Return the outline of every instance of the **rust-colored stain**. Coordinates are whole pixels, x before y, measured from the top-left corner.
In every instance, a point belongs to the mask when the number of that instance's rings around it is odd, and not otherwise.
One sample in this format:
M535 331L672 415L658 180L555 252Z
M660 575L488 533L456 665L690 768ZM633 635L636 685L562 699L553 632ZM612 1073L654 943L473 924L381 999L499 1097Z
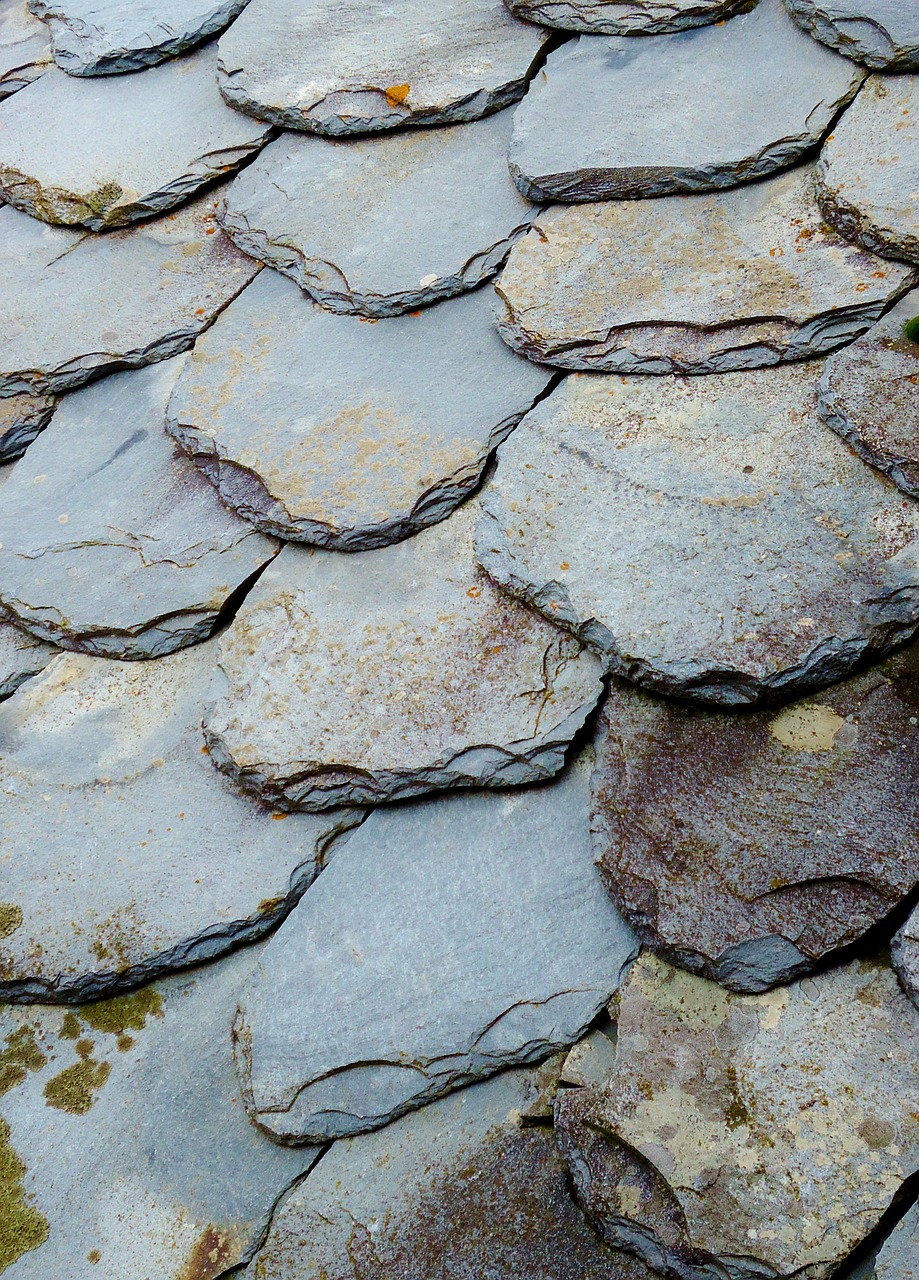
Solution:
M229 1241L215 1226L209 1225L201 1234L177 1280L212 1280L228 1267L234 1260Z

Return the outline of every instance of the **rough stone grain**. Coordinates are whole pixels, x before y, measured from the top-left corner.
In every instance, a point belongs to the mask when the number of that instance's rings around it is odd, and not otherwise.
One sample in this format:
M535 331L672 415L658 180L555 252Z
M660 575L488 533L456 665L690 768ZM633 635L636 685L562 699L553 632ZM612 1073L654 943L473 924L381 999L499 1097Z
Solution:
M373 139L338 141L288 133L276 141L229 187L222 225L237 245L247 253L290 276L321 305L333 311L379 317L396 315L462 292L495 275L514 242L529 225L534 211L509 178L506 156L512 118L507 111L475 123L432 130L408 131Z
M10 207L0 208L0 398L22 393L55 393L75 388L106 372L149 364L187 349L217 313L252 280L260 266L238 251L215 225L215 197L206 194L180 210L147 224L101 237L67 228L50 227Z
M322 1141L377 1127L464 1084L516 1063L534 1060L577 1040L619 987L620 975L638 951L634 937L608 899L592 857L588 819L591 752L588 748L558 783L521 791L436 798L374 812L333 861L273 938L240 1002L235 1029L238 1069L251 1118L281 1141Z
M853 105L842 118L822 150L818 168L818 194L825 216L843 235L885 256L919 263L919 76L906 75L891 77L871 76Z
M0 701L10 697L24 681L37 674L45 667L57 651L54 647L37 640L32 636L10 623L0 622Z
M590 201L720 188L761 177L797 161L819 141L837 112L856 93L863 71L809 38L788 17L780 0L762 0L752 11L727 22L650 40L621 37L582 37L551 53L515 114L510 154L510 169L521 191L532 200Z
M919 70L919 11L911 0L785 0L788 10L800 25L817 39L845 56L879 70L898 72Z
M236 996L255 958L249 949L221 963L124 996L67 1012L47 1006L0 1007L0 1053L4 1060L0 1104L0 1137L7 1131L4 1174L12 1151L21 1170L21 1186L35 1220L27 1239L4 1239L5 1280L211 1280L251 1257L266 1232L276 1200L317 1160L316 1148L286 1149L265 1140L247 1120L234 1078L228 1029Z
M31 10L47 22L51 32L55 62L72 76L97 76L136 71L174 57L220 31L238 16L249 0L131 0L130 4L122 0L30 0Z
M432 309L375 324L326 312L305 299L293 283L266 270L199 340L169 406L168 429L215 486L226 504L266 533L348 551L384 546L445 518L477 485L489 456L549 384L550 373L510 353L493 328L490 297L482 292L447 301Z
M593 785L592 822L595 852L614 901L645 942L674 962L740 991L760 991L798 976L884 918L919 884L919 646L913 645L872 670L789 707L739 716L666 702L623 684L615 685L605 706Z
M498 283L500 331L506 342L528 358L568 368L631 373L708 373L763 366L820 354L855 338L877 320L885 306L917 278L909 266L887 262L849 243L825 224L813 194L813 169L805 166L760 183L719 193L555 207L537 215L532 229L516 244Z
M497 472L483 495L477 558L492 577L603 654L614 671L666 694L717 704L741 704L787 697L840 680L864 657L887 650L914 634L919 616L919 512L890 485L856 458L817 417L816 367L800 364L700 379L655 379L574 375L526 417L499 450Z
M233 107L283 127L333 135L373 132L400 126L460 123L477 119L520 99L548 32L513 18L500 0L406 0L394 7L386 0L340 3L336 0L253 0L218 43L222 93Z
M20 457L29 445L50 420L56 404L54 396L35 396L23 394L0 400L0 466Z
M828 360L820 382L820 412L825 422L843 438L865 460L886 474L898 487L913 498L919 498L919 343L908 339L904 331L908 321L919 315L919 290L909 294L863 337Z
M556 1102L556 1125L577 1197L606 1242L636 1251L651 1267L678 1280L760 1280L794 1276L796 1280L826 1280L878 1223L902 1184L919 1167L919 1123L914 1104L919 1081L919 1014L900 991L890 968L860 961L761 996L739 996L645 955L634 966L621 992L616 1069L605 1087L561 1092Z
M0 0L0 100L21 89L41 75L51 63L51 50L46 29L29 11L26 0Z
M876 1264L876 1280L919 1280L919 1205L914 1205L899 1223L879 1253Z
M919 906L911 914L906 923L893 940L892 947L893 963L904 989L919 1008Z
M0 708L0 790L4 815L0 854L0 994L5 998L73 1001L107 994L178 967L207 960L267 931L287 913L316 873L331 839L357 821L354 810L322 815L277 815L231 789L202 751L201 720L216 656L213 642L149 663L125 663L73 654L60 655Z
M664 34L721 21L752 7L756 0L507 0L509 9L521 19L568 31L619 36Z
M44 221L106 230L165 212L244 164L273 133L272 127L252 121L227 107L216 86L214 50L207 48L139 74L80 81L55 68L0 107L0 194L12 205Z
M157 657L208 637L228 597L275 555L278 546L222 506L210 485L175 448L163 426L167 402L185 356L149 368L121 373L74 393L61 403L49 427L15 466L0 503L0 613L45 640L95 655L133 659Z
M352 556L288 546L268 568L220 641L220 661L227 683L205 722L206 738L217 764L246 788L285 808L321 809L343 803L371 803L459 787L506 786L546 780L561 767L565 750L600 695L600 663L567 635L495 588L473 562L472 529L477 507L472 502L443 523L398 546Z

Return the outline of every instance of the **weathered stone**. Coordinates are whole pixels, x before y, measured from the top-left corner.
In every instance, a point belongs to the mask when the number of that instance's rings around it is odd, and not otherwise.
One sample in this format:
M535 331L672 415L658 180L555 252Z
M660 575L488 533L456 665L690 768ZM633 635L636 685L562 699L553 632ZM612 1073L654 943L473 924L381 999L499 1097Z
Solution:
M843 235L882 255L919 263L919 76L871 77L830 136L821 154L818 169L818 197L826 217Z
M263 575L220 642L220 662L227 684L205 721L205 734L215 762L240 784L282 807L317 810L343 803L371 803L459 787L506 786L546 780L562 766L565 750L600 695L600 663L574 640L496 589L472 561L472 528L477 505L470 503L445 522L398 546L351 556L287 546Z
M215 225L215 197L206 194L183 208L146 225L99 237L67 228L51 228L8 206L0 208L0 396L67 391L109 371L148 364L185 350L216 315L255 275L260 267L238 251Z
M316 1276L428 1280L435 1276L458 1280L516 1280L537 1276L542 1280L654 1280L640 1261L605 1247L587 1225L570 1196L550 1128L520 1124L540 1088L540 1069L510 1071L437 1102L379 1132L338 1142L305 1180L291 1191L276 1211L265 1246L244 1274L245 1280L311 1280Z
M100 76L140 70L176 56L221 30L241 12L248 0L132 0L128 5L122 0L30 0L31 9L48 23L53 43L54 60L69 74L79 76Z
M24 681L39 673L57 652L55 648L40 641L12 624L0 622L0 701L10 697Z
M919 70L919 11L910 0L847 0L785 0L788 10L800 25L817 39L847 57L866 64L875 69L901 72Z
M669 33L720 21L753 7L757 0L507 0L509 9L519 18L550 27L586 33L617 35L645 35Z
M149 368L118 374L69 396L60 405L49 428L15 466L0 503L0 613L45 640L95 655L134 659L157 657L208 637L228 597L275 554L278 547L222 506L210 485L174 447L163 426L167 402L185 357Z
M56 404L54 396L35 396L23 394L0 400L0 465L10 462L20 457L29 445L50 420Z
M611 1073L615 1060L615 1040L599 1029L593 1029L583 1039L574 1045L565 1058L559 1080L564 1084L581 1086L604 1083Z
M606 1242L635 1252L653 1268L677 1280L755 1280L794 1276L796 1280L826 1280L878 1223L900 1186L919 1166L919 1123L914 1104L919 1082L919 1015L900 991L890 968L860 961L765 995L740 997L645 955L633 967L621 993L616 1067L605 1086L558 1093L555 1122L577 1197Z
M576 1041L616 991L623 970L637 953L636 941L606 895L591 852L588 818L590 751L586 751L559 783L522 791L435 798L374 812L319 878L273 939L241 1000L235 1030L238 1069L251 1118L282 1141L321 1141L374 1128L451 1090L513 1064L533 1060Z
M843 438L865 460L886 474L899 488L914 498L919 498L919 342L909 340L904 332L906 324L919 313L919 291L909 294L862 338L827 361L820 384L820 412L825 422Z
M341 141L287 133L275 142L230 186L221 223L235 243L247 253L290 276L321 305L333 311L379 317L396 315L468 290L492 276L503 263L512 244L529 225L534 211L509 179L506 156L512 118L507 111L472 124L394 134L381 138Z
M333 0L253 0L218 43L222 93L233 107L284 127L331 135L372 132L408 124L449 124L476 120L519 99L548 32L515 20L499 0L405 0L395 8L386 0L366 0L359 8L342 6Z
M788 17L780 0L762 0L752 11L727 22L648 41L624 37L582 37L553 52L516 112L510 152L510 169L521 191L532 200L589 201L721 188L762 177L799 159L819 141L840 107L853 98L864 72L806 36Z
M605 706L593 785L592 823L596 853L613 900L645 942L671 960L739 991L759 991L801 975L833 951L855 941L919 885L919 644L890 657L883 665L787 708L740 716L668 703L622 684L615 686Z
M251 1257L267 1230L275 1202L317 1159L315 1148L289 1149L267 1141L248 1123L234 1078L228 1029L237 992L256 958L249 950L220 963L117 998L66 1012L43 1005L0 1008L0 1154L17 1156L22 1191L35 1219L29 1232L5 1239L7 1201L4 1196L0 1235L5 1280L210 1280Z
M532 228L515 247L496 287L503 303L498 328L509 345L529 358L568 368L633 373L707 373L758 367L816 355L852 340L879 318L885 306L917 278L910 266L889 263L847 242L825 224L813 194L813 170L807 166L754 185L711 194L555 207L538 215Z
M265 932L284 917L314 876L333 837L357 821L354 810L322 815L277 815L230 789L202 750L201 719L215 660L215 644L210 643L149 663L124 663L72 654L60 655L0 708L0 790L4 814L0 861L0 994L5 998L73 1001L106 994L183 966L207 960Z
M29 11L25 0L0 0L0 100L21 89L41 75L51 63L51 51L47 32L43 26Z
M199 340L169 406L168 429L217 489L226 504L266 533L349 551L384 546L445 518L477 485L489 456L548 385L550 374L510 353L493 328L490 296L480 291L419 313L372 324L322 311L275 271L266 271L218 320L211 332Z
M264 144L274 131L229 109L216 86L214 50L207 48L137 75L98 78L90 83L72 78L55 67L0 107L0 194L11 204L48 223L79 224L101 231L162 213L194 195L201 188L236 170Z
M914 1205L912 1209L903 1217L879 1253L876 1264L876 1280L919 1280L919 1205Z
M478 559L491 576L602 654L617 673L669 695L718 704L741 704L786 697L842 679L860 661L912 636L919 620L919 512L850 452L818 419L815 366L800 364L699 379L653 379L575 375L527 415L499 451L497 472L484 494L477 538Z
M903 927L894 938L892 945L892 956L894 965L904 989L919 1008L919 906L912 913Z

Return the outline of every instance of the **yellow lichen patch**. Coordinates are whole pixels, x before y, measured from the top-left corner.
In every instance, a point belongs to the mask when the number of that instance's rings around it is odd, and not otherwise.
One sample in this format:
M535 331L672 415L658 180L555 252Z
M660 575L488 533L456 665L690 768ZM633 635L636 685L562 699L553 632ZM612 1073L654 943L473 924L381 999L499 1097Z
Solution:
M61 1039L74 1040L78 1039L80 1034L80 1023L76 1014L72 1012L68 1012L64 1017L61 1029L59 1035Z
M199 1237L180 1274L178 1280L212 1280L235 1261L230 1243L226 1236L213 1225L209 1225Z
M770 732L781 744L796 750L815 753L832 750L836 744L836 737L840 730L847 722L829 707L817 704L800 704L783 710L769 725Z
M10 1130L6 1122L0 1117L0 1273L10 1266L24 1254L40 1247L48 1239L49 1227L45 1217L27 1202L23 1181L27 1168L9 1142Z
M21 927L24 917L21 908L16 904L5 902L0 902L0 939L4 939L10 936Z
M80 1011L80 1015L85 1023L97 1031L123 1036L129 1031L141 1031L149 1017L163 1017L162 997L154 987L148 987L127 995L116 997L83 1006Z
M25 1079L27 1072L39 1070L47 1060L38 1047L33 1029L27 1026L19 1029L6 1037L6 1047L0 1051L0 1097Z
M92 1041L79 1041L77 1047L80 1060L56 1075L45 1084L44 1091L46 1105L77 1115L83 1115L91 1108L95 1100L95 1095L107 1081L111 1068L109 1062L98 1062L91 1057Z
M394 107L402 105L409 96L410 88L410 84L401 84L388 87L384 92L388 104Z

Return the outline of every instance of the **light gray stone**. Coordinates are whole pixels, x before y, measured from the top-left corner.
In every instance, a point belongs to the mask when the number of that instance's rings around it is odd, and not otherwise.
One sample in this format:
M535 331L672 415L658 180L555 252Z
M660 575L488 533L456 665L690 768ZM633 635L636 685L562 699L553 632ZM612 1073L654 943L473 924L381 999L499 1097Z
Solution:
M156 657L207 638L229 597L277 552L277 545L224 508L206 481L175 448L163 426L167 401L185 357L150 368L118 374L65 398L47 430L15 466L0 503L0 615L18 622L40 638L95 655L133 659Z
M887 262L849 243L826 225L814 196L812 167L802 167L753 185L716 193L554 207L539 214L532 228L514 248L498 283L500 332L509 345L528 358L568 368L630 373L708 373L763 366L816 355L852 340L878 319L887 304L917 279L914 269Z
M295 284L268 270L237 299L198 342L170 403L168 429L217 489L226 504L266 533L348 551L383 546L444 519L477 485L490 454L548 386L550 373L517 357L502 342L493 328L490 297L482 292L447 301L428 311L375 324L326 312L305 299Z
M366 0L358 6L331 0L253 0L219 42L222 92L231 106L284 127L332 135L372 132L408 124L452 124L477 119L520 99L548 32L515 20L499 0L406 0L394 7L386 0Z
M892 944L892 956L894 965L904 989L919 1008L919 906L913 911L902 928L894 938Z
M312 1167L319 1153L315 1148L290 1149L268 1142L248 1121L234 1080L229 1028L236 994L256 958L249 949L220 963L121 997L67 1012L47 1006L0 1006L0 1156L3 1160L4 1217L0 1222L5 1280L213 1280L234 1264L247 1261L261 1243L280 1195Z
M37 640L22 629L9 623L0 622L0 701L10 697L24 681L39 673L57 652L54 647Z
M219 643L225 685L205 721L206 738L216 763L240 784L281 807L317 810L344 803L368 803L420 795L435 789L515 785L546 780L561 768L566 749L601 694L598 659L535 613L497 590L473 562L472 535L477 506L471 502L448 520L395 547L348 556L288 545L262 576Z
M919 315L919 291L912 292L857 342L836 353L826 364L820 383L820 413L826 423L851 445L860 456L886 474L902 491L919 499L919 342L910 341L904 332L907 322Z
M838 123L821 153L818 169L818 194L825 216L843 235L882 255L919 263L919 76L904 75L891 77L871 76L853 104Z
M510 11L522 19L550 27L569 31L620 36L664 34L721 21L753 7L757 0L507 0Z
M919 1205L914 1205L901 1220L879 1253L876 1263L876 1280L919 1280Z
M393 134L380 138L338 141L288 133L276 141L230 186L221 223L235 243L247 253L290 276L321 305L332 311L378 317L397 315L475 287L500 269L512 244L530 224L534 211L509 178L506 156L512 118L508 111L471 124Z
M582 37L551 53L516 112L510 152L510 169L521 191L532 200L588 201L720 188L761 177L797 161L819 141L838 111L856 93L864 72L806 36L786 13L780 0L762 0L752 11L726 22L651 40L622 37Z
M241 166L273 133L272 127L252 121L227 107L217 88L214 49L207 48L139 74L80 81L54 68L0 107L0 193L10 204L44 221L106 230L165 212Z
M55 397L44 395L33 396L22 394L0 400L0 466L20 457L28 446L50 421L56 402Z
M587 750L560 781L540 788L431 799L374 812L318 879L272 940L240 1002L235 1028L237 1065L250 1116L281 1141L322 1141L377 1127L450 1091L513 1064L536 1059L576 1041L616 991L623 970L638 953L634 937L608 899L592 857L588 822L590 755Z
M860 461L818 419L816 385L820 366L799 364L699 379L659 379L574 375L530 413L499 450L497 472L484 494L477 543L478 560L495 580L596 649L617 673L669 695L728 706L787 697L843 679L857 662L911 637L919 620L919 511Z
M29 11L26 0L0 0L0 100L28 85L46 70L51 63L51 50L46 29Z
M788 9L797 22L814 37L844 55L875 69L901 72L919 70L919 10L911 0L785 0Z
M205 195L179 210L148 224L99 237L68 228L50 227L10 207L0 208L0 398L22 393L55 393L75 388L106 372L153 363L187 349L215 315L251 281L260 267L235 248L215 224L215 196Z
M215 662L215 645L210 643L149 663L125 663L73 654L60 655L0 707L0 792L4 813L0 868L0 999L70 1001L97 997L219 955L271 928L291 909L320 867L332 838L359 821L355 810L341 810L321 816L277 814L235 792L213 767L203 747L201 719Z
M130 4L121 0L29 0L32 11L47 22L52 36L54 59L69 74L77 76L99 76L139 70L156 64L184 52L206 38L219 32L241 12L248 0L131 0Z
M764 995L739 997L645 955L634 965L621 991L616 1066L605 1086L560 1092L556 1101L556 1126L575 1194L606 1243L636 1252L650 1267L676 1280L827 1280L880 1221L902 1184L919 1169L919 1120L914 1109L919 1080L919 1014L899 990L892 970L875 962L856 962Z

